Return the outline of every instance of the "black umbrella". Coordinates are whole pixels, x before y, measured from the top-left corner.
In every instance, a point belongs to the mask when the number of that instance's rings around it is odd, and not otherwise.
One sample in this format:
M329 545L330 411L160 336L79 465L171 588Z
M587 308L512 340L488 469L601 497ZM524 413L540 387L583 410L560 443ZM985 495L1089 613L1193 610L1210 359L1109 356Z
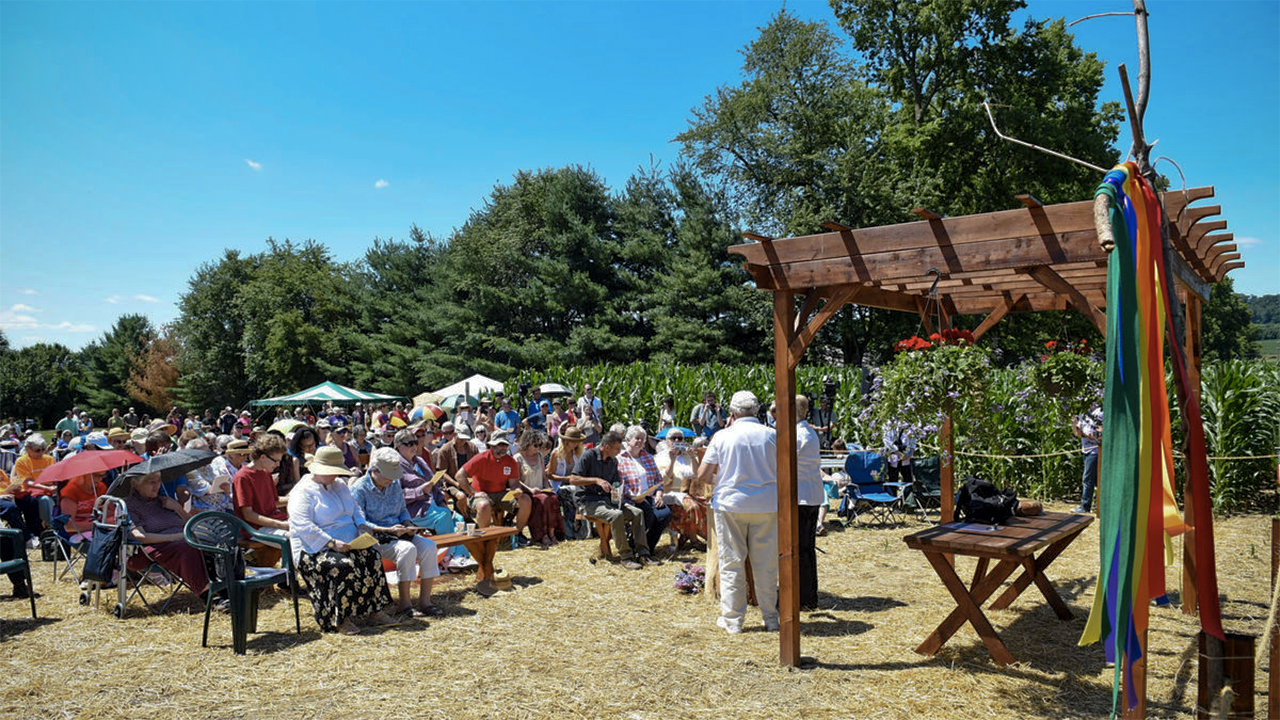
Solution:
M130 494L132 478L156 473L160 474L161 482L169 482L196 469L207 466L218 454L204 450L184 449L154 456L130 468L116 479L108 490L109 495L123 498Z

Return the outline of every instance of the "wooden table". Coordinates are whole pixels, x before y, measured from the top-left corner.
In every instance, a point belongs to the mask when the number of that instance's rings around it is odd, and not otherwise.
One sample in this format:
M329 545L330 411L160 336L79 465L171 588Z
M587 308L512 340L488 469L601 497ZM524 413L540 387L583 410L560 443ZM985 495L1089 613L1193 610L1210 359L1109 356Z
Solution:
M496 593L497 589L493 581L494 574L493 561L500 541L517 533L517 527L492 526L486 528L476 529L474 536L467 533L449 533L430 536L438 548L444 548L462 545L466 547L478 564L476 579L476 591L483 596L489 597Z
M995 661L1002 666L1015 662L1013 657L983 613L981 606L1018 567L1023 570L1013 583L990 607L994 609L1005 609L1033 582L1060 619L1071 619L1070 610L1044 575L1044 571L1080 534L1095 518L1090 514L1047 512L1035 517L1013 517L1000 526L957 522L939 525L903 537L908 547L922 551L958 605L915 651L932 656L967 622L972 625ZM948 554L973 556L978 558L972 583L966 587L948 558ZM990 560L997 560L996 567L987 573Z

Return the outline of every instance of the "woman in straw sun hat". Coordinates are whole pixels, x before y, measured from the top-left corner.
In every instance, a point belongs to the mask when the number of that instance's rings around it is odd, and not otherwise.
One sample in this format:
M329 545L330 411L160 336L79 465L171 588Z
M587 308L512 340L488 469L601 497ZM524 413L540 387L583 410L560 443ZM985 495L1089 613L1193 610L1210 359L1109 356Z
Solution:
M392 602L381 564L381 557L374 545L356 547L351 544L368 531L386 530L369 524L346 483L340 479L353 474L344 464L341 450L331 446L319 447L309 465L310 473L301 479L290 494L288 505L289 526L300 575L307 582L317 624L326 632L359 633L356 620L367 619L376 625L392 625L397 621L384 611Z

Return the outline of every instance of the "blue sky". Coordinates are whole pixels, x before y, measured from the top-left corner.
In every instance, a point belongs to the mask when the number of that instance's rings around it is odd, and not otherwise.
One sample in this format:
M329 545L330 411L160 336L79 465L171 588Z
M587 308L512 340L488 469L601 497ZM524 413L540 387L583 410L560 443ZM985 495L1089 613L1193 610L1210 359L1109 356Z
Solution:
M194 269L230 248L259 252L267 237L320 240L341 260L355 260L376 237L405 237L411 223L444 238L518 169L588 164L618 188L637 167L676 160L674 138L707 93L740 79L741 50L782 4L778 2L371 3L28 3L0 1L0 326L18 348L44 339L78 347L102 335L122 312L139 312L168 323ZM1249 267L1233 273L1238 290L1258 294L1280 290L1280 2L1150 2L1154 85L1146 122L1148 138L1160 138L1156 154L1175 158L1192 186L1212 184ZM1136 78L1137 57L1132 18L1105 18L1076 25L1077 44L1108 62L1106 99L1121 99L1115 66L1125 61ZM1032 2L1028 11L1038 18L1132 9L1126 0ZM792 1L786 7L805 18L831 20L826 3Z

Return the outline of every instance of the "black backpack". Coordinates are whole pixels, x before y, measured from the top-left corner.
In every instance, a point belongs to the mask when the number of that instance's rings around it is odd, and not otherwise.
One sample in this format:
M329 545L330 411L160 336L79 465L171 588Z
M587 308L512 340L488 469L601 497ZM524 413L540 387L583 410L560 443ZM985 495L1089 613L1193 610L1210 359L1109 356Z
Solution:
M95 522L92 536L83 566L83 580L105 583L114 582L114 573L118 569L120 550L126 530L124 525L111 525Z
M1000 490L987 481L969 475L963 482L956 496L956 519L960 521L988 524L1000 524L1015 514L1019 500L1013 490L1008 489Z

